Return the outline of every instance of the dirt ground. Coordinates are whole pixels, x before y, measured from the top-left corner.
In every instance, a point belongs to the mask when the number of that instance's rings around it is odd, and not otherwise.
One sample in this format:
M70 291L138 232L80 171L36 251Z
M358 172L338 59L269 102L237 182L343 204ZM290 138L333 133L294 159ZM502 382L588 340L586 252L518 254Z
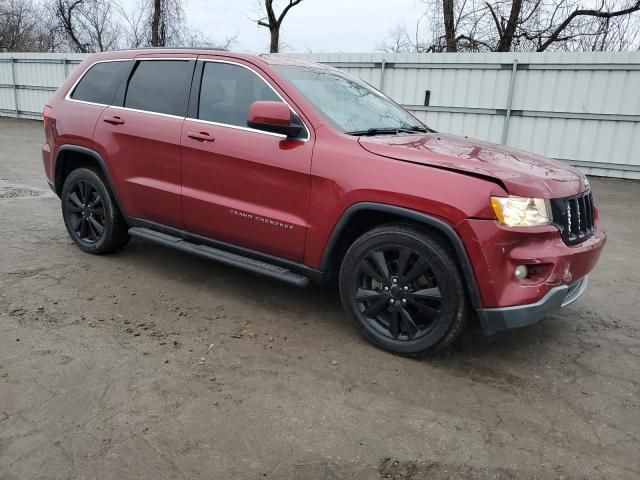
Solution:
M334 291L313 287L302 290L136 240L116 255L97 257L81 253L67 237L57 199L47 188L40 158L41 123L0 118L0 479L197 479L379 479L640 478L640 230L640 183L596 179L592 182L610 242L582 300L536 326L484 341L467 339L437 358L414 360L392 356L363 342L345 316Z

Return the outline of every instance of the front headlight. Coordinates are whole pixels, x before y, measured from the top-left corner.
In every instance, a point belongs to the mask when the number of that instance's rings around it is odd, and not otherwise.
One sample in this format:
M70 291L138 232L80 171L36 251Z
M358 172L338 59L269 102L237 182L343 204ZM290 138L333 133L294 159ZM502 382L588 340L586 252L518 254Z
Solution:
M499 223L509 226L516 227L521 227L547 225L552 223L551 209L547 200L535 198L513 197L496 197L492 196L490 199L493 210Z

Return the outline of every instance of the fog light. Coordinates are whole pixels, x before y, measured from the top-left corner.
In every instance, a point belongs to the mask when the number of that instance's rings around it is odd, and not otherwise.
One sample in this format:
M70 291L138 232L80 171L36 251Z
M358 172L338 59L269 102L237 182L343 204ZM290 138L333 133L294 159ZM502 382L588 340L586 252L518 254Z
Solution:
M528 274L528 270L526 266L524 265L520 265L516 267L515 271L515 275L516 279L521 280L526 278Z

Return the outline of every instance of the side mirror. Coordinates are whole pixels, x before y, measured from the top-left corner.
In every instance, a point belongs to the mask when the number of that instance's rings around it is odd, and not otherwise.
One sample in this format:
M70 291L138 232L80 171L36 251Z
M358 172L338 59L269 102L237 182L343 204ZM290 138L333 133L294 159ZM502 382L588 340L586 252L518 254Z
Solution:
M250 107L248 115L247 125L251 128L276 133L283 134L290 138L295 137L302 131L302 125L295 121L294 122L292 113L287 105L283 102L267 101L256 101Z

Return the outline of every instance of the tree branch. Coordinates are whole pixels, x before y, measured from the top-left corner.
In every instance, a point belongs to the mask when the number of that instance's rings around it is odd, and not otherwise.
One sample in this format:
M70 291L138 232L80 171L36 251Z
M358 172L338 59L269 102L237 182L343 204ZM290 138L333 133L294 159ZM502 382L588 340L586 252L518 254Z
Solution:
M582 16L588 16L607 19L632 13L640 10L640 0L637 0L634 5L625 9L611 12L604 12L600 10L586 9L573 11L551 34L538 48L536 51L539 52L545 51L551 44L558 40L561 34L575 18Z

